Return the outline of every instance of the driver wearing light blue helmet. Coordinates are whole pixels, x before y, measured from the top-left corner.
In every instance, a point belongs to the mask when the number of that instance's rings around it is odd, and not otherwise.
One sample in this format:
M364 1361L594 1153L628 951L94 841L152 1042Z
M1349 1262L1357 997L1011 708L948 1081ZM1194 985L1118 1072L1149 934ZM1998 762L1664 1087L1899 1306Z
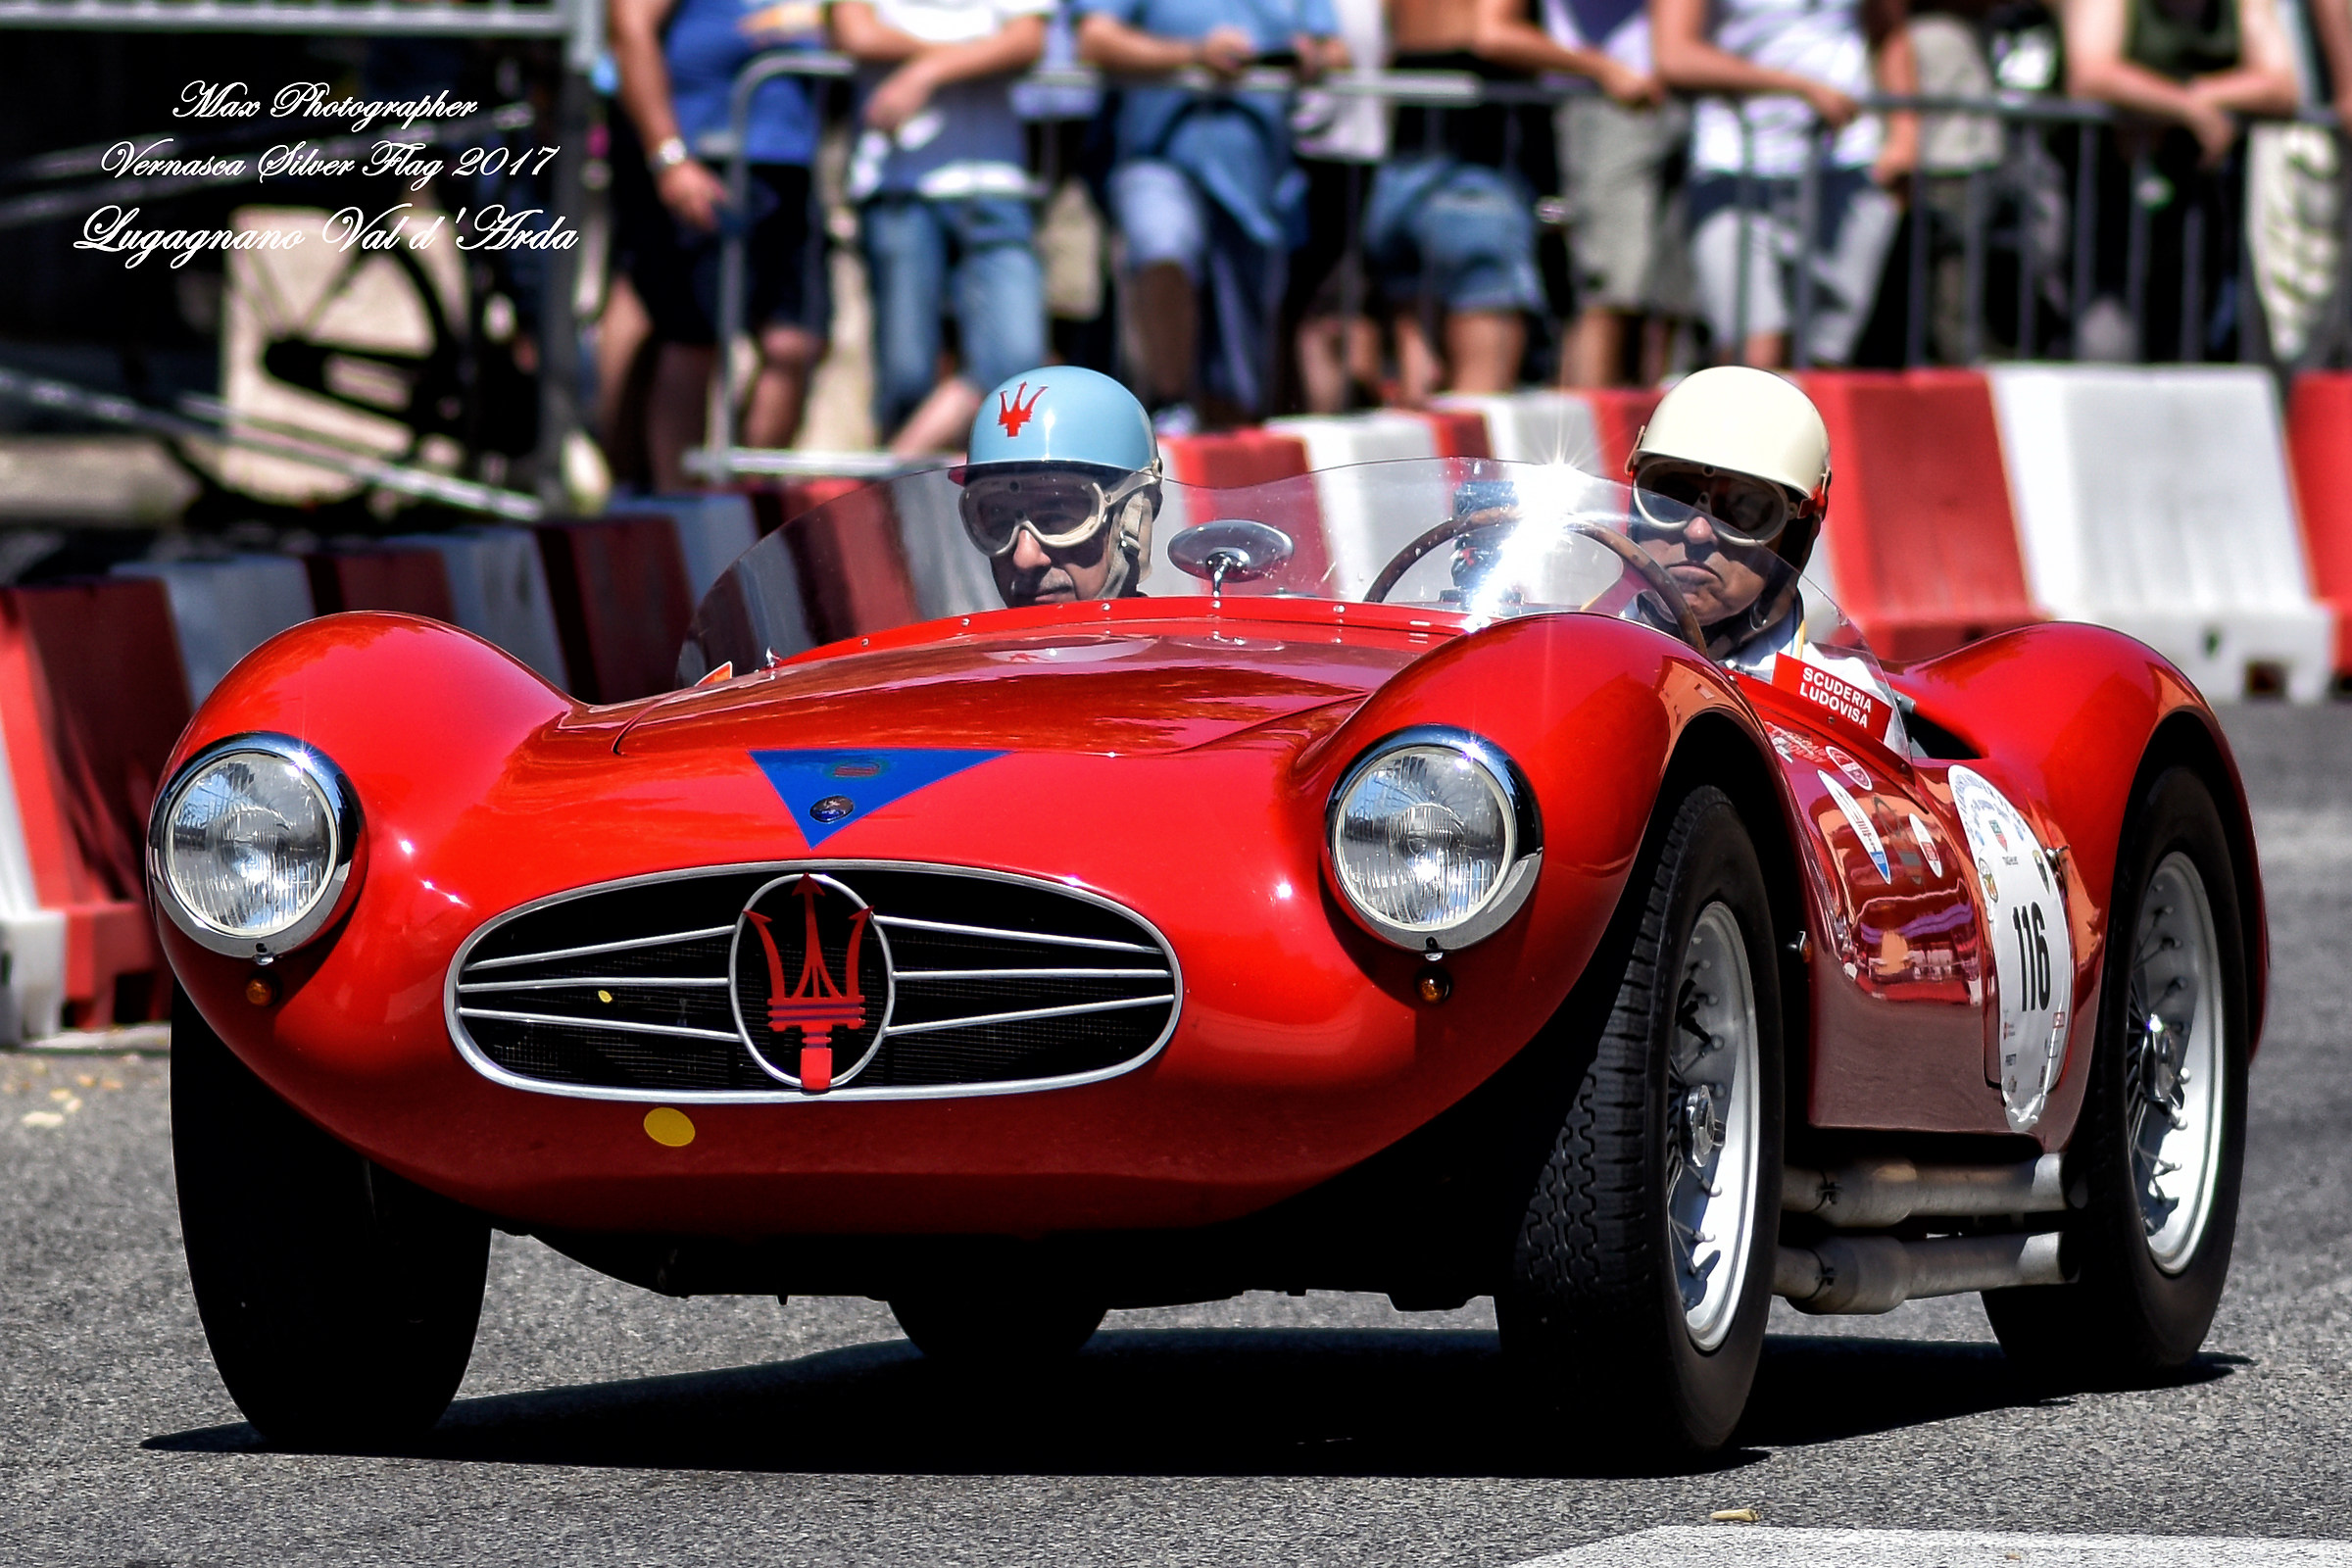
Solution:
M1009 607L1136 596L1150 564L1152 527L1161 502L1159 455L1150 418L1136 398L1118 382L1096 371L1053 365L1010 376L985 396L972 427L966 463L951 472L963 491L959 509L968 536L989 558L999 593Z

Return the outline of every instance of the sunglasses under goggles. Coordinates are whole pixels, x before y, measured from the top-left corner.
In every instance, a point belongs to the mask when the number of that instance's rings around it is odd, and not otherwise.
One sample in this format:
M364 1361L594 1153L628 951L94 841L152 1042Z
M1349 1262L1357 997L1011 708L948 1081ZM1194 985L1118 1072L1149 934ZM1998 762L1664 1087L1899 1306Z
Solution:
M1643 524L1654 531L1680 534L1688 528L1694 515L1704 514L1716 534L1729 544L1751 546L1769 545L1785 530L1798 510L1787 491L1768 481L1683 463L1659 462L1645 465L1635 477L1635 505Z

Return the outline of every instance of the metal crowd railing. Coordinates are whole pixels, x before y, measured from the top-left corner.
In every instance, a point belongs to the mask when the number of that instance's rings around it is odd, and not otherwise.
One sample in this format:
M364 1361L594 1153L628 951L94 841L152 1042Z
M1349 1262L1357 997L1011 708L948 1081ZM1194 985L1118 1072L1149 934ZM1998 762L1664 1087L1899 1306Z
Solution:
M1905 254L1906 366L1929 364L1935 250L1950 225L1932 210L1931 187L1948 179L1960 186L1961 330L1953 361L1974 364L1984 358L1993 182L2069 126L2075 133L2071 232L2064 259L2050 254L2022 199L2011 241L2016 257L2015 318L2004 355L2032 360L2054 346L2041 331L2042 303L2053 267L2066 263L2067 354L2083 355L2085 318L2097 294L2100 225L2099 135L2127 119L2109 105L2006 90L1988 97L1874 94L1858 100L1864 112L1972 117L2000 126L2001 160L1951 172L1916 167L1909 176L1910 241ZM1437 108L1552 104L1591 92L1589 83L1566 81L1501 82L1463 73L1355 71L1324 76L1311 84L1316 91ZM728 129L706 138L696 152L722 165L739 212L750 188L745 137L755 89L778 75L841 79L858 69L847 57L806 49L771 52L753 60L736 79ZM844 473L843 455L769 451L735 446L737 383L731 355L720 355L722 379L707 449L692 455L693 466L713 479L742 474ZM1798 225L1807 253L1793 271L1789 350L1795 367L1807 366L1816 309L1815 224L1834 130L1816 121L1798 196ZM2201 358L2207 308L2201 212L2191 209L2184 219L2180 342L2186 359ZM2147 205L2132 193L2123 264L2125 309L2140 341L2147 339L2150 228ZM731 226L723 240L719 325L722 343L740 337L748 289L744 233ZM1303 85L1288 71L1258 70L1221 80L1197 68L1152 83L1225 93L1296 93ZM1751 137L1740 190L1739 296L1731 351L1740 354L1747 337L1747 226L1757 210ZM1079 68L1035 71L1023 79L1047 87L1116 85L1101 74ZM2251 280L2241 222L2235 277L2240 323L2246 320ZM2347 224L2337 272L2337 313L2352 290L2352 224ZM2352 140L2324 109L2295 118L2331 128L2352 170ZM2145 189L2153 169L2144 152L2131 165L2128 194ZM2241 325L2237 335L2241 358L2254 354L2254 335ZM1361 236L1346 238L1351 254Z

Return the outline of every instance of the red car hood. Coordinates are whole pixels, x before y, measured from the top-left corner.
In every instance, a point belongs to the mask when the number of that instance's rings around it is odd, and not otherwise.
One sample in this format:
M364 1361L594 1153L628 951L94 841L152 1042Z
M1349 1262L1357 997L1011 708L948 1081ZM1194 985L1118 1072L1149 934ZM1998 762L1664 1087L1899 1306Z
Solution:
M1293 713L1363 697L1427 649L1429 640L1280 625L1265 635L1222 635L1200 629L1094 633L1065 630L1031 636L985 638L954 633L919 645L817 659L657 702L626 727L615 749L626 757L712 747L999 746L1024 750L1128 755L1180 752Z

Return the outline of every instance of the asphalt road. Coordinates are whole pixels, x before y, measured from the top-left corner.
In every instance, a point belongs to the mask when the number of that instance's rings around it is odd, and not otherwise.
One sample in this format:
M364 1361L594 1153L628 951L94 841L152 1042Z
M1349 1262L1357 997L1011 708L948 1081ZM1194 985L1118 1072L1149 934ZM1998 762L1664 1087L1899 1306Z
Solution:
M1778 1318L1751 1413L1733 1450L1705 1472L1668 1476L1563 1473L1516 1420L1485 1308L1405 1316L1375 1298L1254 1298L1201 1308L1119 1314L1067 1373L1010 1396L976 1396L920 1361L880 1305L858 1300L665 1299L599 1278L528 1241L497 1240L483 1328L462 1396L428 1446L401 1455L286 1455L263 1449L215 1378L187 1290L170 1183L166 1056L0 1054L0 1563L619 1562L997 1564L1515 1563L1639 1530L1705 1524L1711 1509L1754 1507L1766 1526L2352 1539L2352 710L2246 710L2230 719L2257 801L2275 941L2275 1009L2253 1081L2251 1147L2234 1276L2205 1355L2174 1388L2036 1400L2012 1383L1975 1298L1913 1304L1880 1319Z

